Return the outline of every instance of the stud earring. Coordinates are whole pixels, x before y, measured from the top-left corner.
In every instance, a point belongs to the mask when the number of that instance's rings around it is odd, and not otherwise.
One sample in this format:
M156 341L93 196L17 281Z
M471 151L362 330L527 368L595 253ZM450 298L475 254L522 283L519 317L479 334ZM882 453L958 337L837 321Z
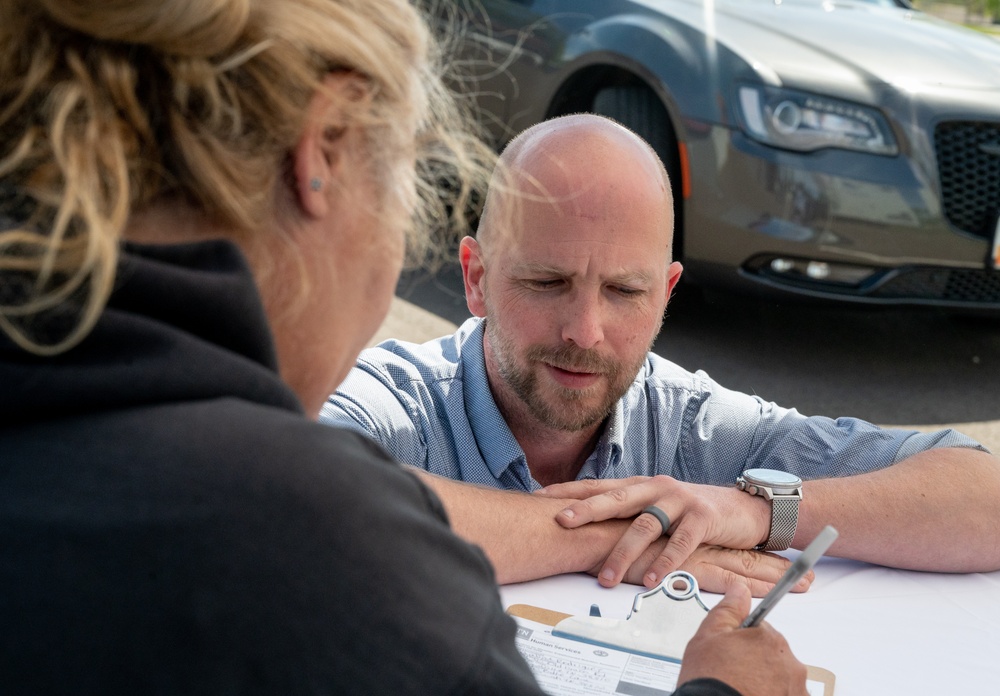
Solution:
M312 191L320 191L322 187L323 183L319 178L310 178L309 186Z

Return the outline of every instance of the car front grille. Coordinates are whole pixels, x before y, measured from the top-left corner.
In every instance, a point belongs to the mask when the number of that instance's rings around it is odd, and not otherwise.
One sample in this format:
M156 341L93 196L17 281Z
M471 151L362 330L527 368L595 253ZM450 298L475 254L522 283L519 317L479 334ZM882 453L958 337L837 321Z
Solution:
M927 300L979 305L1000 303L1000 271L977 269L916 268L903 270L870 292L868 296L892 299Z
M961 230L991 240L1000 208L1000 123L965 121L950 121L939 124L935 130L935 146L938 162L945 215L950 223Z

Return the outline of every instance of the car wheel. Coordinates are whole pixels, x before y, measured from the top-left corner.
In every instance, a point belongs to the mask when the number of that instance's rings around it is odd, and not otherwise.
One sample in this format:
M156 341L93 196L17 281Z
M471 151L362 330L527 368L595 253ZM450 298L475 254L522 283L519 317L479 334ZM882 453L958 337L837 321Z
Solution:
M592 103L591 111L617 121L645 139L659 156L665 167L671 182L674 204L675 227L673 249L673 255L676 260L683 260L683 232L681 176L679 151L676 135L665 107L656 95L647 87L636 85L621 85L604 88L597 92ZM685 288L685 294L692 297L697 291L693 288ZM682 275L682 284L688 286L686 279Z
M592 112L614 119L643 137L659 155L668 171L674 189L679 191L680 175L677 141L668 113L662 103L650 89L640 86L615 86L602 89L594 96Z

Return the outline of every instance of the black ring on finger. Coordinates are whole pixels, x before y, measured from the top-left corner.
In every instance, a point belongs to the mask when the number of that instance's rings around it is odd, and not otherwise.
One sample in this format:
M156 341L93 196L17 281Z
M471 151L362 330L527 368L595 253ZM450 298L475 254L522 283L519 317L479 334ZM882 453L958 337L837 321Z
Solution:
M655 517L659 522L662 528L662 535L667 535L670 524L670 521L668 516L663 510L656 506L650 505L643 509L641 514L643 513L647 513Z

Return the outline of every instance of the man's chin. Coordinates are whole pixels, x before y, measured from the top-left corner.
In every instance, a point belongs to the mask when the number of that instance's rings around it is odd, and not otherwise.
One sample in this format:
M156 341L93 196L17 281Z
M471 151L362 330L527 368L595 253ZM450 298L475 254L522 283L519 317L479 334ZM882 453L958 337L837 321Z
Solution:
M593 397L584 399L584 395L577 393L569 398L545 398L543 409L535 409L535 415L545 422L550 427L567 432L576 432L590 428L603 422L610 410L604 403L603 399Z
M605 420L606 416L595 417L593 414L586 414L575 420L568 418L563 418L555 422L549 422L548 425L553 429L568 433L578 433L584 431L590 430L598 426Z

